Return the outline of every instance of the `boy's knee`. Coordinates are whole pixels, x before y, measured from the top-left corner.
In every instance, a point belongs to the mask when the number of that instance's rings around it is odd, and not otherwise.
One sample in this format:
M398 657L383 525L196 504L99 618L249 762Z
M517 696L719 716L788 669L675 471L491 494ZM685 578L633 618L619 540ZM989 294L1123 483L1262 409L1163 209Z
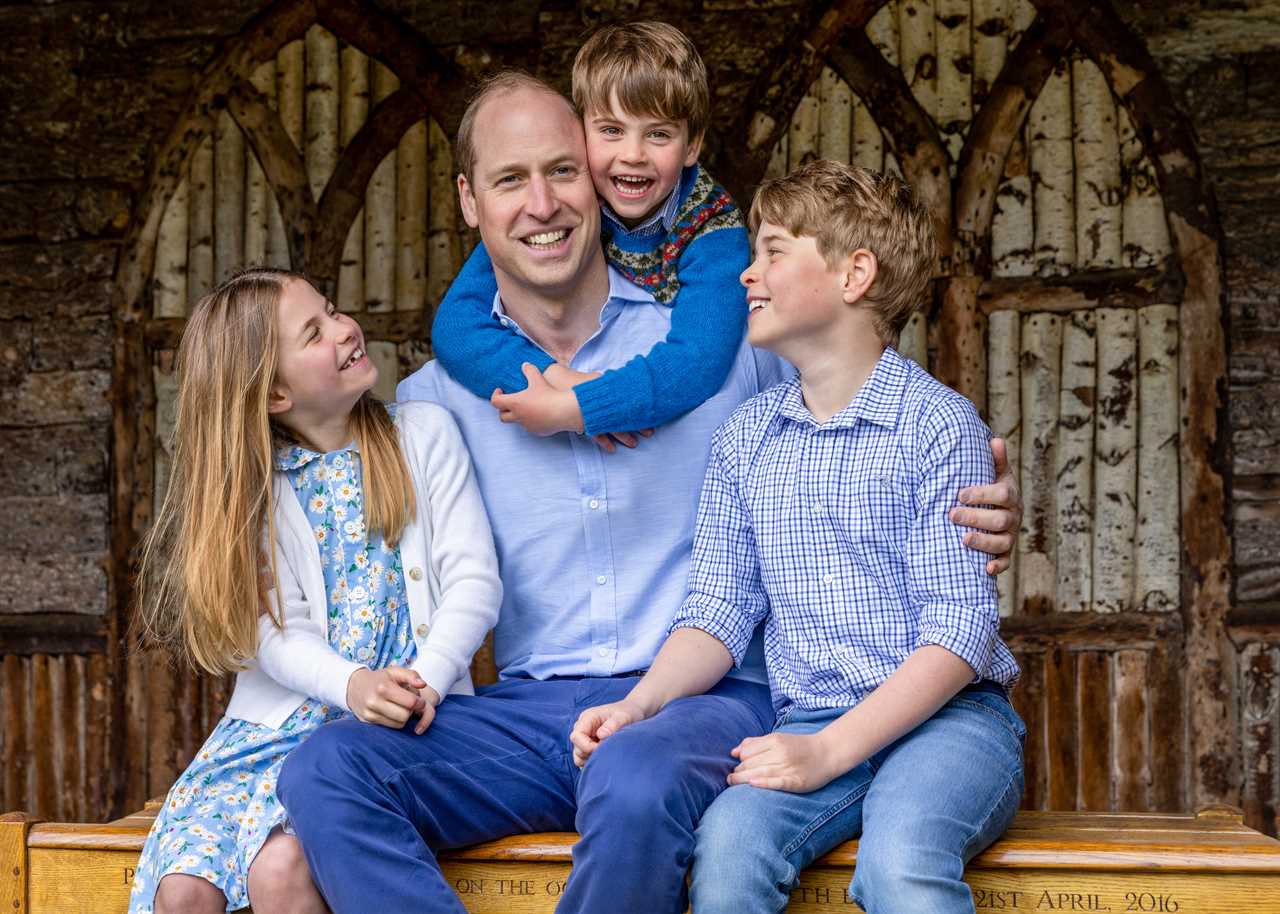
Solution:
M851 893L862 900L870 910L888 914L952 910L970 892L963 881L964 862L959 854L925 840L916 840L909 835L877 838L865 836L860 842Z

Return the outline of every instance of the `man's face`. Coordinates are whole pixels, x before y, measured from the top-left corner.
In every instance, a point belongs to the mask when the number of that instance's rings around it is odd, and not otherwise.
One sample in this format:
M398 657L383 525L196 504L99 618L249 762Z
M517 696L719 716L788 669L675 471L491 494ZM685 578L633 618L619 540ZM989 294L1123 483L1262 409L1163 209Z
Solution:
M462 211L469 226L478 228L494 266L501 287L523 286L543 296L570 293L601 250L598 206L589 171L581 123L564 100L543 91L521 88L489 97L477 114L474 128L476 158L471 181L461 174L458 183Z

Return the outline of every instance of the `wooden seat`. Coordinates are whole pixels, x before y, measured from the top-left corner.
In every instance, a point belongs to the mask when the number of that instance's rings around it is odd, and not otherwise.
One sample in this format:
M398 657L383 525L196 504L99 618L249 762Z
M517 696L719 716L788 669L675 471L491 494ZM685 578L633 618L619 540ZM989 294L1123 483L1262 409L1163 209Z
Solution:
M1280 912L1280 843L1244 826L1237 811L1215 807L1194 815L1022 812L1006 835L972 862L965 877L973 889L977 910L1143 912L1159 914L1219 914ZM130 880L158 802L143 810L107 824L39 823L18 812L0 817L0 911L18 914L112 914L126 911ZM556 833L517 836L441 855L447 877L471 912L478 914L540 914L552 912L570 870L570 852L577 835ZM806 870L792 896L788 912L852 912L861 910L844 894L858 854L856 841L838 847Z

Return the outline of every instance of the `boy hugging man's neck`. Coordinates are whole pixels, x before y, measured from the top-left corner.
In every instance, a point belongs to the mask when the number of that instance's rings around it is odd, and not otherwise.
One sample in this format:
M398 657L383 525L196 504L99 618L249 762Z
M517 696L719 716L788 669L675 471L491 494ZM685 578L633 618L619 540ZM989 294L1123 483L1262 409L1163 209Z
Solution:
M449 374L478 396L491 399L504 418L540 435L572 430L592 435L609 451L615 440L634 446L632 431L656 427L689 412L720 389L738 352L746 314L730 291L748 260L748 242L741 212L728 194L697 163L711 111L706 68L691 41L677 29L659 21L606 26L592 35L579 51L573 67L573 101L584 120L587 165L603 211L602 225L606 256L616 272L673 309L666 340L602 375L579 373L568 367L574 353L556 353L562 363L502 322L491 263L482 244L468 260L437 311L432 334L433 348ZM549 227L524 239L545 259L569 239ZM496 388L517 393L492 395Z

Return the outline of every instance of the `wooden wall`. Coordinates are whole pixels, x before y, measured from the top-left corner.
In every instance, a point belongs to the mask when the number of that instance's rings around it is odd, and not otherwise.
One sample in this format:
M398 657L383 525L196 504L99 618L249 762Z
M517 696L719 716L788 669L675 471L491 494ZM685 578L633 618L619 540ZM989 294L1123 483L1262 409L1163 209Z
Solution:
M1028 506L1015 570L1001 579L1003 628L1025 671L1015 699L1028 724L1028 807L1177 810L1221 798L1246 805L1253 822L1275 830L1277 646L1266 559L1244 566L1253 601L1235 608L1234 644L1227 639L1231 551L1225 536L1222 280L1216 213L1183 118L1142 41L1171 27L1118 4L1083 22L1056 3L1007 0L901 0L818 5L707 0L700 15L654 3L634 11L687 27L707 58L719 98L709 155L716 172L740 195L759 179L819 154L902 172L932 205L943 246L933 298L905 330L900 348L978 402L996 431L1010 438ZM427 359L429 315L472 240L457 221L448 144L473 74L509 62L561 79L582 32L609 12L590 3L554 10L521 0L488 10L402 4L394 18L358 2L244 3L179 21L140 1L133 10L134 69L94 40L112 36L113 13L71 32L89 56L75 71L114 118L101 126L111 178L89 182L88 152L61 151L11 167L16 175L55 174L100 240L69 251L67 228L30 208L48 190L0 177L0 210L33 227L0 251L0 272L39 292L20 306L0 288L0 324L33 351L50 321L85 324L89 357L44 345L45 369L16 376L18 395L0 391L0 437L52 455L15 476L0 469L0 499L10 506L22 481L53 477L58 532L86 514L100 526L52 572L90 596L0 612L0 739L7 768L1 805L59 818L96 818L163 791L219 714L228 686L171 670L161 659L124 651L131 551L167 478L165 435L172 422L172 357L188 302L241 263L264 262L306 268L364 325L387 387ZM40 54L59 12L0 13L0 22L25 24L15 45L56 76L72 67L62 50ZM88 484L66 429L78 421L100 437L111 422L111 505L101 464ZM1273 459L1255 457L1263 482L1250 483L1251 520L1265 534ZM35 549L0 549L0 581L20 575ZM1206 116L1183 64L1161 56L1200 117ZM1240 421L1253 442L1279 433L1263 411ZM78 318L69 304L88 283L93 314ZM811 68L793 54L801 36L821 52ZM1245 317L1280 332L1280 321L1255 306ZM112 407L102 411L103 367L110 369Z

